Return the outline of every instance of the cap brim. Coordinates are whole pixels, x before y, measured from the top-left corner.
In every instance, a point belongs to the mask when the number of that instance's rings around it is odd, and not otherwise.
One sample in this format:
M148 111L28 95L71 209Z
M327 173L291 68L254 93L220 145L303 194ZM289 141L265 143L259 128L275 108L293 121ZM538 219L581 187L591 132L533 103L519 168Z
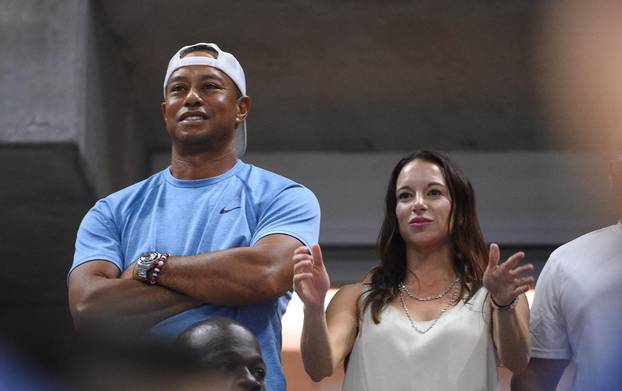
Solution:
M237 158L242 158L246 151L246 140L247 134L246 119L236 128L235 140L236 154Z

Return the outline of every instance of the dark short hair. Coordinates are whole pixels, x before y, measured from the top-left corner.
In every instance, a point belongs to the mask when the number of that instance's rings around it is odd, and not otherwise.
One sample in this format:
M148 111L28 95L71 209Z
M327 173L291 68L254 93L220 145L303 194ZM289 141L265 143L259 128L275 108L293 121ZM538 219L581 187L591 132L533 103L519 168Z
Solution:
M368 285L367 294L363 302L363 311L370 305L374 322L379 323L381 310L398 296L398 284L404 281L406 274L406 245L399 231L398 221L395 210L397 205L396 188L397 180L404 166L415 160L422 160L435 164L441 169L450 194L451 201L450 224L450 236L453 249L453 262L455 273L462 278L462 285L459 297L464 297L467 302L482 285L483 274L487 260L487 249L483 239L477 216L475 204L475 194L471 184L462 171L453 161L441 153L431 150L420 150L401 159L394 168L391 174L385 195L384 216L376 246L381 263L370 271L371 281Z
M238 346L245 346L255 348L261 355L261 350L257 340L253 333L240 323L233 319L224 317L216 317L195 323L182 332L177 338L177 342L178 346L187 349L195 354L196 362L207 368L219 368L224 355ZM249 338L243 338L237 332L241 332Z

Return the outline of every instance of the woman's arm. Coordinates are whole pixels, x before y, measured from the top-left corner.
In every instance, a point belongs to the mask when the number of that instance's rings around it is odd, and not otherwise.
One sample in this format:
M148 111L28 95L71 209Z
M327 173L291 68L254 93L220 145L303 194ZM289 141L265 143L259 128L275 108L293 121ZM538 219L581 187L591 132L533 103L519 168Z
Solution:
M514 373L522 371L527 365L529 361L530 351L529 320L529 309L526 295L522 294L518 296L516 306L508 309L498 309L491 301L490 296L488 305L490 306L492 313L492 329L493 338L501 364L510 370Z
M334 369L352 349L358 328L358 300L362 291L362 284L354 284L345 286L340 289L331 301L325 314L324 309L324 299L330 284L329 278L323 263L320 247L316 244L312 248L312 256L304 246L298 248L294 254L294 289L304 303L304 318L301 342L301 351L305 369L313 381L319 381L332 374Z
M490 248L489 261L483 277L483 283L490 293L487 304L492 312L492 335L502 365L515 373L523 370L529 362L530 350L529 323L529 310L527 300L524 294L534 283L534 277L524 275L533 270L533 265L529 264L514 268L517 263L524 258L524 253L520 252L514 254L506 260L503 264L499 265L500 252L497 244L492 244Z

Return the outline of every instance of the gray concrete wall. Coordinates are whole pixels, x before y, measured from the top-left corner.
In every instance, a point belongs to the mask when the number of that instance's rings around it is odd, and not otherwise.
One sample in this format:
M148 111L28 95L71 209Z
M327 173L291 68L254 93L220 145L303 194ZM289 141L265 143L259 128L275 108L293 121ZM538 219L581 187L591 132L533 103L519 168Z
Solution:
M85 28L83 82L81 117L83 121L78 133L77 142L83 157L88 177L92 182L99 197L104 196L115 190L125 187L143 177L146 171L145 147L141 140L141 130L136 124L129 80L129 72L120 59L117 46L107 24L101 18L97 3L88 3Z
M143 175L145 170L144 154L134 122L129 95L129 85L127 73L117 55L113 36L99 14L96 4L82 0L3 0L0 18L0 86L0 143L77 143L89 183L100 196L127 185Z
M83 97L84 38L84 27L87 2L79 0L3 0L0 15L0 86L0 142L60 142L75 141L83 123L81 105Z
M558 152L453 152L448 153L463 169L475 188L481 226L487 240L514 246L535 246L560 244L599 227L615 223L618 219L607 181L607 157L596 153ZM314 191L322 206L321 242L327 245L349 246L373 246L382 220L383 198L391 169L405 153L271 153L247 153L244 160L301 182ZM170 159L166 152L154 157L153 170L165 167Z
M606 157L598 153L548 152L475 152L453 151L448 154L457 161L475 188L481 225L486 241L500 243L503 258L518 250L526 252L528 261L535 265L537 277L552 250L558 245L597 228L615 223L618 218L608 186ZM369 153L250 153L243 157L245 161L297 180L313 190L320 202L322 211L322 224L320 238L332 282L349 282L359 280L378 260L374 247L383 215L383 199L390 172L395 164L407 152ZM163 152L153 156L152 172L169 165L170 155Z

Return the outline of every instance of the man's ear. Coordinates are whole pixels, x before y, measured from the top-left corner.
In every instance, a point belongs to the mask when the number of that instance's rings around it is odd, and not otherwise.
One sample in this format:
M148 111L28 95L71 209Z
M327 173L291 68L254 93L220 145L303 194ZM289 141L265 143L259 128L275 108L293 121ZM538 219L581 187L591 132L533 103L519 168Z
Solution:
M237 107L236 122L239 123L243 122L246 118L249 112L250 112L251 104L251 98L248 96L243 96L239 98L238 99L236 103Z
M165 110L166 112L166 103L164 100L161 104L161 111L163 119L166 121Z

